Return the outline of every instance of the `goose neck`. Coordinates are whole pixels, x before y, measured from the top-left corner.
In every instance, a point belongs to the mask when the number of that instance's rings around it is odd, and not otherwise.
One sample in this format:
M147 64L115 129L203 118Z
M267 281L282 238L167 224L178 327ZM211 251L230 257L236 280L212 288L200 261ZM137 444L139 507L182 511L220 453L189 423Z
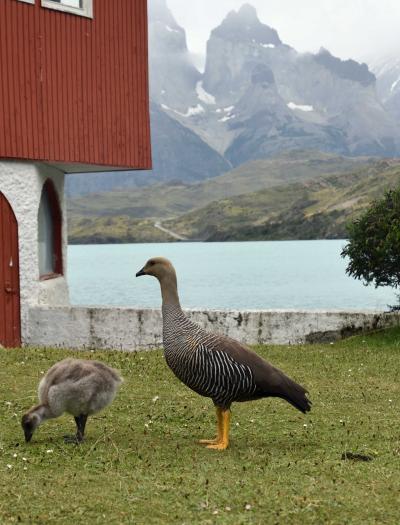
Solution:
M162 305L164 306L171 305L180 307L179 297L178 292L176 275L170 274L172 275L167 275L160 279L160 283L162 299Z

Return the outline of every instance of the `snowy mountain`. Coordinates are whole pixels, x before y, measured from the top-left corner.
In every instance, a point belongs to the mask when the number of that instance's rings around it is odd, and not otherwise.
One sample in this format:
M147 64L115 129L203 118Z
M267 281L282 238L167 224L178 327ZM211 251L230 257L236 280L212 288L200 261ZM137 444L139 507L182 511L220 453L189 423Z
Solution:
M386 57L383 59L375 60L371 61L371 68L375 74L377 79L377 89L378 95L387 111L396 119L400 120L400 59L397 54L396 56Z
M318 54L301 54L281 41L276 30L261 22L252 6L245 4L237 11L231 11L217 28L212 31L207 47L206 67L203 76L192 76L191 90L183 99L173 91L164 95L168 102L161 102L163 110L197 133L200 137L235 165L257 158L262 158L283 150L297 148L313 148L350 155L367 155L392 156L400 153L400 133L396 121L382 105L376 93L376 79L367 66L352 60L342 61L322 48Z
M153 173L119 173L111 178L104 175L87 174L81 182L78 176L68 178L69 193L86 193L173 180L194 182L217 176L234 166L238 166L250 160L267 158L289 150L317 150L350 156L400 156L400 60L396 58L378 63L371 69L353 60L340 60L324 48L315 54L298 52L283 42L275 29L261 22L254 7L245 3L239 10L229 12L221 24L212 31L208 42L204 74L195 67L193 57L188 50L185 31L176 21L165 0L149 0L149 49L153 163Z

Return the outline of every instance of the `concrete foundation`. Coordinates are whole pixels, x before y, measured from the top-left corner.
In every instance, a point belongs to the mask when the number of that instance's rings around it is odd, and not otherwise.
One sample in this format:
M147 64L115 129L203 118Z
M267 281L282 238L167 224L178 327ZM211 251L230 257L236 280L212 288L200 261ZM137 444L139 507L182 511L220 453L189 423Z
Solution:
M160 310L146 309L79 307L57 307L35 306L29 309L28 333L24 343L35 346L59 347L74 349L107 349L131 351L158 348L162 346L162 320ZM365 311L360 312L330 311L300 311L278 310L250 311L212 311L186 310L187 314L192 320L208 330L226 335L248 344L297 344L319 342L332 342L348 336L384 328L400 325L400 315L396 313L388 313Z

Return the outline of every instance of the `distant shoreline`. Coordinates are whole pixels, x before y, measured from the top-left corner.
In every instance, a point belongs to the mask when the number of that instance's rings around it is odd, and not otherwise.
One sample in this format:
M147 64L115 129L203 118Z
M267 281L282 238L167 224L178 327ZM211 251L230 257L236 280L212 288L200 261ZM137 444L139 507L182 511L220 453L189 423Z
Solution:
M347 242L348 238L327 238L323 239L319 238L311 239L295 239L291 238L283 239L260 239L238 240L213 241L191 240L190 239L184 240L172 240L167 242L153 241L148 241L132 242L134 241L121 242L118 240L113 241L111 240L103 242L68 242L68 246L79 246L118 245L139 244L137 245L146 244L178 244L197 243L195 244L204 243L208 244L223 243L244 243L242 244L253 242L298 242L305 241L303 242L316 241L340 241Z

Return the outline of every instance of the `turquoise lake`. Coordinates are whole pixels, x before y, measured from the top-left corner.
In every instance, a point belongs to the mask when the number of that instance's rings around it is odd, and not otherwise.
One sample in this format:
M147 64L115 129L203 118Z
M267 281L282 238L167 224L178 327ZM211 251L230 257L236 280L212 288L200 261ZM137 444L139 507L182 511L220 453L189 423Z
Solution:
M200 243L101 245L68 246L68 277L70 285L71 302L75 305L96 305L144 307L159 307L161 299L158 282L152 277L135 278L135 274L150 257L162 255L170 259L177 270L179 291L182 307L191 308L224 309L371 309L386 310L388 305L396 303L396 295L391 288L376 289L372 286L367 286L345 275L346 261L339 256L346 241L317 241L307 241Z

